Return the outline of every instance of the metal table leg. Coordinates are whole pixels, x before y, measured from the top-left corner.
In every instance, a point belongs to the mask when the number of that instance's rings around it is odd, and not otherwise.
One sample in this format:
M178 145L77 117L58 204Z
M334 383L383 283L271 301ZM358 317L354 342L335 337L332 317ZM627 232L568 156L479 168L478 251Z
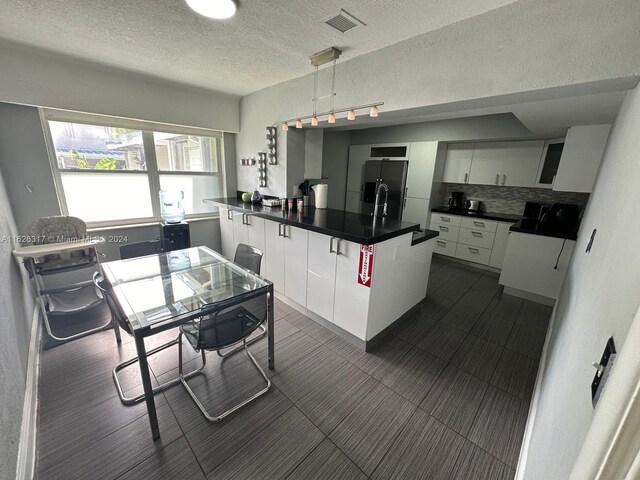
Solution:
M134 333L137 354L139 361L139 365L142 382L152 436L153 440L157 440L160 436L158 421L154 398L153 389L151 382L146 350L144 342L144 337L141 330Z
M274 364L274 294L273 285L270 285L269 289L268 298L268 316L267 320L268 328L268 368L273 371L275 367Z

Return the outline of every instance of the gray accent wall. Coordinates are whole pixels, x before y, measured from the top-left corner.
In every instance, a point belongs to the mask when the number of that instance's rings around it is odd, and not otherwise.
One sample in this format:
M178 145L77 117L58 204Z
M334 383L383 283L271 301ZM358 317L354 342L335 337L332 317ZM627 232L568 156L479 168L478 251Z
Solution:
M0 173L0 286L0 361L0 443L0 478L5 479L15 478L17 453L19 447L26 377L33 305L28 283L23 278L20 265L11 254L17 243L11 239L18 233L10 208L5 184ZM7 160L4 142L0 142L0 163L4 164Z

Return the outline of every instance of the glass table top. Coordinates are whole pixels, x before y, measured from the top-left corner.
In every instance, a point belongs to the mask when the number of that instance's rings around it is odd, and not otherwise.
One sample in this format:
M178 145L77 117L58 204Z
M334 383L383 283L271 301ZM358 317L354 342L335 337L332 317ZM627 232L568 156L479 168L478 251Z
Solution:
M196 247L159 254L102 263L102 272L113 288L113 293L130 323L133 330L152 327L174 321L178 322L191 317L204 305L240 296L259 289L267 289L271 283L263 278L226 259L220 254L206 247Z

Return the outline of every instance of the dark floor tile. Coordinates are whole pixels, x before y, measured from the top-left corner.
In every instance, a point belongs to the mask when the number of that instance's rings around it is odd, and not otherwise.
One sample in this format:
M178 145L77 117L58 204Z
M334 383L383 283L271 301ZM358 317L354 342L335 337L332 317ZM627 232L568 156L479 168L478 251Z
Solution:
M299 313L286 315L283 319L295 327L305 332L319 342L323 344L337 335L332 332L318 323ZM276 336L278 333L276 329Z
M421 408L452 429L464 436L468 435L487 388L488 384L477 378L455 367L450 364L442 373L433 387L420 405Z
M529 406L526 402L493 386L489 386L476 419L469 434L468 439L512 468L516 467L525 429Z
M471 334L483 339L499 345L504 346L507 341L513 326L513 322L510 320L490 314L484 313L480 318L474 327L471 331Z
M492 298L501 288L498 282L499 276L495 276L489 272L485 272L485 274L481 277L471 286L471 290L480 292L487 297Z
M272 376L299 362L305 356L317 348L324 348L321 343L316 340L312 337L302 332L298 332L283 339L276 345L274 354L275 370L264 369L268 376ZM266 367L268 363L268 346L266 341L261 341L251 347L251 351L260 364Z
M326 345L335 352L368 374L380 379L389 370L394 368L401 359L412 348L410 344L395 336L389 335L376 346L372 351L366 352L347 341L337 336L333 339L329 340Z
M80 450L72 455L60 455L51 463L47 465L39 464L36 477L44 480L65 479L65 480L90 478L95 479L109 479L116 478L183 435L168 405L165 404L157 409L161 437L157 441L152 440L148 419L146 415L139 418L111 434L101 438L89 447Z
M514 296L502 293L498 293L493 298L485 310L485 313L489 313L502 318L514 321L518 315L522 304L522 299Z
M458 457L453 473L450 478L456 480L513 480L515 474L514 470L509 467L470 442L465 440L465 443Z
M386 387L379 385L356 406L345 419L329 436L332 442L356 464L365 474L370 475L381 460L416 408L409 402Z
M419 349L415 347L392 369L379 379L382 383L414 404L419 405L431 388L446 365L446 362Z
M270 427L261 431L210 472L206 473L208 477L218 480L226 479L273 478L283 478L290 474L322 441L325 437L297 408L291 408L271 423ZM216 455L218 452L208 452L208 455Z
M489 381L492 376L503 349L502 347L469 334L465 339L451 360L451 364L485 381Z
M355 480L366 480L367 476L345 455L329 440L325 439L314 450L286 479L291 480L340 480L344 479Z
M433 291L433 294L442 297L446 298L453 302L457 302L466 292L469 288L469 285L462 285L458 283L457 278L451 278Z
M154 480L159 478L166 479L173 479L182 478L187 479L202 480L206 479L195 456L192 451L187 441L182 437L156 452L139 464L118 478L118 480Z
M497 365L496 369L491 379L490 383L524 400L529 401L533 392L538 366L537 361L509 350L504 350Z
M505 346L506 348L536 360L540 358L541 353L543 349L546 336L546 332L535 327L516 323L513 327L508 340Z
M382 461L372 475L372 479L419 479L450 478L455 465L455 461L465 442L463 438L421 410L417 410L409 420L405 428L395 441Z
M534 327L545 332L547 331L552 312L552 307L525 300L523 300L521 309L516 319L516 323Z
M349 413L379 383L330 349L319 349L303 359L296 365L273 377L274 384L321 430L327 435L340 424Z
M481 315L482 311L473 307L472 307L458 303L449 310L442 319L442 322L446 324L457 328L466 332L470 331L476 323Z
M433 296L429 296L424 302L422 308L417 311L408 319L394 327L392 333L403 340L412 344L417 343L442 317L452 304L449 300L441 297Z
M466 336L467 332L441 322L436 325L416 344L419 348L440 358L446 361L450 360Z
M235 457L244 445L263 431L272 431L272 423L286 412L296 407L276 388L272 388L267 394L237 411L222 422L216 423L211 423L207 421L193 403L192 399L185 394L179 398L170 400L171 405L190 445L204 472L208 475L223 462L228 459Z
M471 288L460 298L459 303L465 305L472 307L478 310L483 311L490 303L495 292L488 294L483 290L475 289Z

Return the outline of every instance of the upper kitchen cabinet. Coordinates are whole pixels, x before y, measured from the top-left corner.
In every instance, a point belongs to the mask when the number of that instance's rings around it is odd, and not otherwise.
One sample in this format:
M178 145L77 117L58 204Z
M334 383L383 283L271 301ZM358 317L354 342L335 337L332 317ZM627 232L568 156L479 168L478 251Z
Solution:
M563 138L548 140L545 143L536 179L537 178L535 186L541 188L552 188L556 178L564 146L565 139Z
M555 180L553 184L553 190L559 191L591 193L608 138L611 125L591 125L589 126L577 126L569 128L565 142Z
M438 142L416 142L411 144L406 186L406 197L427 199L430 197L433 180L438 144Z
M448 144L445 159L445 166L442 181L446 183L468 183L474 149L474 144L470 143L464 143L460 144Z
M474 184L526 187L535 186L541 156L546 142L542 140L529 141L495 142L476 143L474 147L468 184Z

